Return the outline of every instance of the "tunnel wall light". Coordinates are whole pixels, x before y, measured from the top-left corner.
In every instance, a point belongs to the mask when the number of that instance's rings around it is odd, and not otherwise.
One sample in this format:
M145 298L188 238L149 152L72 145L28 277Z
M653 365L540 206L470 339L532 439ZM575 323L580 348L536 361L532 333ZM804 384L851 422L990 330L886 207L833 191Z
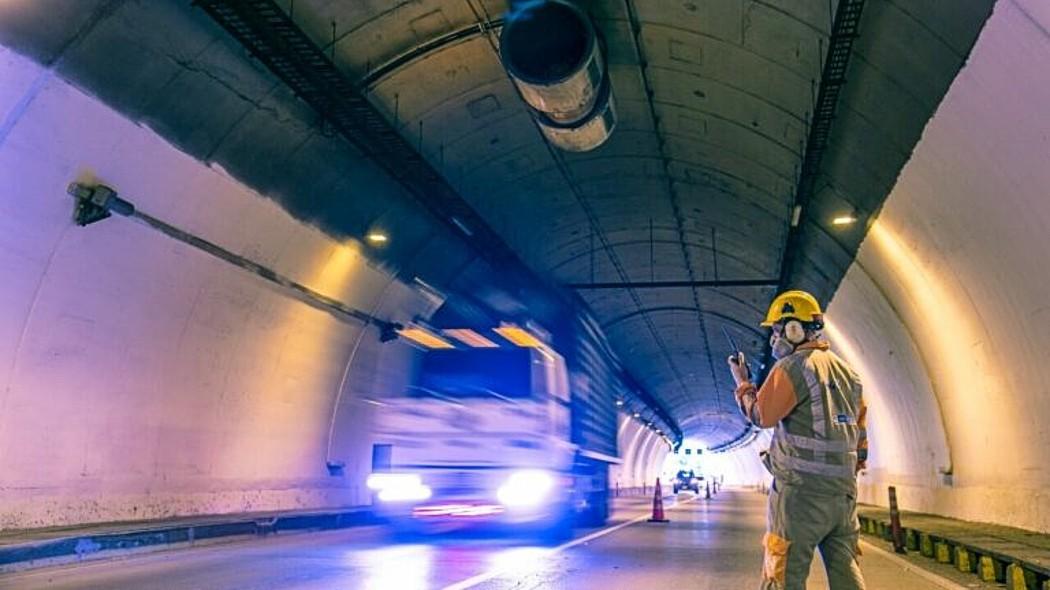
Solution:
M832 221L832 225L839 226L845 226L854 224L858 219L853 215L843 215L835 217Z
M398 335L413 343L428 349L450 349L455 348L453 344L428 330L417 326L397 329Z
M384 233L376 231L372 231L366 235L366 240L370 243L376 245L386 244L389 240L389 236Z
M507 340L519 347L536 348L544 347L545 345L542 341L526 329L510 324L503 325L493 330Z
M471 329L444 329L443 334L459 341L468 346L475 348L498 348L499 345Z

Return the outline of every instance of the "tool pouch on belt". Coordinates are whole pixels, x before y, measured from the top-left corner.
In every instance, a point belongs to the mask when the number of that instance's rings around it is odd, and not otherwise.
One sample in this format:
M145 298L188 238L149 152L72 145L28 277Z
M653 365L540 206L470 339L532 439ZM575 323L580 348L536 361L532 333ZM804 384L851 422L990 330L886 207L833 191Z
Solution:
M767 532L763 538L764 552L763 577L765 581L773 583L775 588L783 588L785 583L788 552L791 542L776 534Z

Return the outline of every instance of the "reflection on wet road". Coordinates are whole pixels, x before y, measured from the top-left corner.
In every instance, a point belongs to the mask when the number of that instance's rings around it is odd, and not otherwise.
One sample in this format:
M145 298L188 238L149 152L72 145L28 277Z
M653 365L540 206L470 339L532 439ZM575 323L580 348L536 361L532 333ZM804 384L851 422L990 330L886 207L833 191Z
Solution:
M275 536L256 540L165 552L1 576L2 589L111 590L121 589L284 590L464 590L474 588L486 590L535 589L610 590L620 588L680 588L720 590L758 587L761 560L760 541L764 527L764 496L752 492L728 490L709 500L682 494L682 502L668 509L669 523L647 523L648 505L643 499L621 500L609 525L601 529L580 529L572 540L559 546L540 546L525 539L502 538L492 533L454 534L395 541L384 527L364 527L327 532ZM916 576L897 563L872 551L861 561L871 590L933 590L946 587ZM823 588L823 578L817 562L808 588Z

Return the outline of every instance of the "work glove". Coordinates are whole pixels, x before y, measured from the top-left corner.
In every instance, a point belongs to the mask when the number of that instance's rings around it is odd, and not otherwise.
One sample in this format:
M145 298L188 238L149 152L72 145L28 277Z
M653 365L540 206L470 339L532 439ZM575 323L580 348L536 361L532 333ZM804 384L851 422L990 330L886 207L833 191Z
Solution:
M741 351L733 354L728 358L728 362L731 374L737 387L750 380L750 373L747 365L745 356Z

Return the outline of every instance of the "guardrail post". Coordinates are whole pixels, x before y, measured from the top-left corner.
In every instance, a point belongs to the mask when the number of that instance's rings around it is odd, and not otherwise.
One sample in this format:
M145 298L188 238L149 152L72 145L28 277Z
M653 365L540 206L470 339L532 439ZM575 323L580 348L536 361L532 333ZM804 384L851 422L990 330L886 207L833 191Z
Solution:
M983 581L994 582L1001 582L1005 581L1004 567L1002 562L989 556L981 556L979 560L979 575Z
M919 545L918 536L914 530L910 529L905 529L905 536L906 548L909 550L916 551L919 549Z
M920 551L923 556L930 557L934 557L934 547L932 538L927 533L920 533Z
M955 549L955 560L957 569L961 572L970 573L974 571L974 563L973 554L967 549L958 545Z
M889 497L891 528L891 536L895 552L899 554L906 554L905 546L901 526L900 517L895 486L889 486Z
M937 562L947 564L952 562L952 554L950 546L945 541L937 541L935 544Z
M1038 590L1036 584L1037 582L1034 573L1026 570L1019 563L1014 563L1007 566L1006 577L1006 582L1008 590Z

